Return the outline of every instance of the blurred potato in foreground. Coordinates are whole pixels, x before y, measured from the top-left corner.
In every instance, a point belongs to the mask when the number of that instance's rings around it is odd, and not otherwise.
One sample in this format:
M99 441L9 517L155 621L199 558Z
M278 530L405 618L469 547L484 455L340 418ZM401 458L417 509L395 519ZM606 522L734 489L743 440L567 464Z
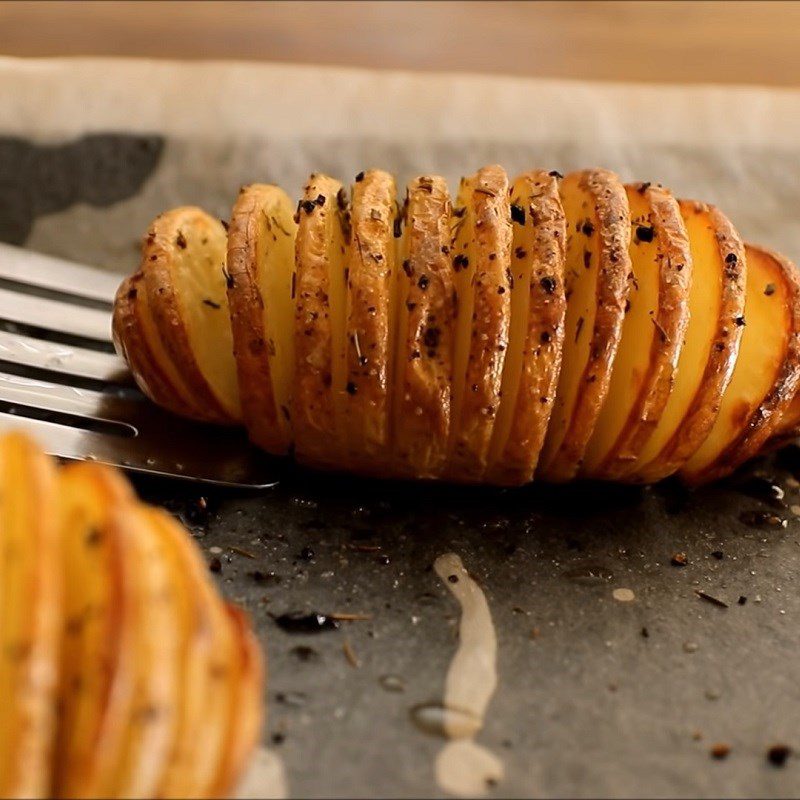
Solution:
M0 719L0 797L216 797L229 795L235 788L256 741L261 723L262 656L258 644L241 610L229 606L217 593L202 557L185 530L168 514L140 503L125 479L117 471L91 462L57 468L26 436L11 432L0 437Z

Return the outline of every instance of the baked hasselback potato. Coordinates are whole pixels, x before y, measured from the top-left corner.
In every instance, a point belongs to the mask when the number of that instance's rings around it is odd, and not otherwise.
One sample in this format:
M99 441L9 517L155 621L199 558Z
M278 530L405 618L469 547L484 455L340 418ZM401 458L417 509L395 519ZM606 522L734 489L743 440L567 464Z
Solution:
M800 278L790 261L764 248L745 244L722 211L700 202L677 200L661 184L623 184L608 170L592 169L566 175L535 170L511 179L495 164L463 180L453 201L441 176L422 176L409 183L402 203L392 176L376 169L358 174L349 192L328 175L312 174L295 209L282 189L258 183L241 189L228 225L191 206L158 216L145 237L140 269L120 286L114 310L114 339L143 391L159 404L181 415L215 423L246 426L252 440L272 454L289 454L310 465L382 476L505 484L585 478L651 483L678 472L691 485L722 477L770 444L800 429Z
M92 462L58 468L27 437L11 432L0 437L0 750L0 797L228 797L235 789L260 732L262 700L262 664L260 648L240 610L223 602L210 580L207 566L187 533L167 512L140 504L119 472Z

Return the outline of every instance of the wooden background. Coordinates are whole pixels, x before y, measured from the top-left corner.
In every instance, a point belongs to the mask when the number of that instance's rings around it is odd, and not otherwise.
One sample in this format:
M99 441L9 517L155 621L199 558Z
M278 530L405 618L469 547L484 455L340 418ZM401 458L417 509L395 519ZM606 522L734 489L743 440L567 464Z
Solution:
M392 68L462 70L589 79L746 83L800 86L800 2L452 2L0 2L0 53L8 55L110 55L170 58L250 59Z

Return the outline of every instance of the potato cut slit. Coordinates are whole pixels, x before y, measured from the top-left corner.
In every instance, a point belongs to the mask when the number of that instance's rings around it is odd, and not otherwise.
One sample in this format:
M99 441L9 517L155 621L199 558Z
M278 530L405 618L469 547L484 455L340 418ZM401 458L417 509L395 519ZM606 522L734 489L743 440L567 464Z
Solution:
M472 206L472 196L475 179L472 175L461 180L451 220L451 232L452 240L451 251L455 273L454 282L456 311L451 403L451 419L448 449L448 467L452 464L453 454L462 411L474 307L474 285L476 260L474 242L474 210Z
M144 263L150 306L164 346L174 362L180 363L182 373L190 377L190 389L196 393L200 402L218 406L222 416L233 422L242 420L227 294L227 270L226 266L227 234L221 222L198 208L186 207L169 212L158 219L154 225L154 236L149 246L153 251L150 261Z
M228 238L228 292L238 377L244 421L252 440L272 452L287 453L292 443L291 416L294 360L294 261L296 230L291 202L285 192L274 186L254 184L242 189L233 209Z
M504 369L500 413L495 424L487 478L493 482L504 484L520 484L531 480L542 448L552 408L560 368L565 316L564 273L566 230L564 213L559 194L557 173L534 171L516 178L511 193L511 213L513 234L512 255L511 320L508 355Z
M519 387L522 376L523 354L526 344L530 304L530 286L532 265L535 254L535 228L534 221L528 212L523 222L512 226L512 243L510 303L510 318L508 345L503 371L501 387L501 398L494 427L489 453L489 470L493 469L505 450L518 400ZM528 205L527 199L530 189L529 182L524 176L512 183L510 201L512 206L525 210Z
M700 203L680 200L679 205L689 238L693 270L693 278L688 300L689 320L672 390L659 421L641 451L637 462L631 465L630 478L639 481L659 480L677 471L701 445L714 422L738 354L741 327L737 322L744 314L744 292L746 268L744 247L731 225L718 210Z
M342 465L343 443L343 411L344 373L342 368L344 323L344 276L346 251L343 213L339 205L342 184L324 175L313 174L306 185L297 213L298 223L295 257L294 347L295 351L292 421L295 440L295 451L300 461L321 466Z
M668 399L676 365L688 321L687 299L692 266L687 234L677 203L667 190L647 184L626 185L630 214L632 235L630 249L632 280L621 337L607 396L585 454L582 475L596 478L614 478L628 469L657 423Z
M452 416L450 457L448 474L451 479L470 482L482 479L487 466L492 434L501 399L501 380L507 351L511 286L511 256L512 234L507 175L501 167L493 165L480 169L470 182L471 194L467 199L467 214L471 224L472 246L455 252L454 263L459 253L468 254L469 264L458 263L456 275L462 286L469 280L468 301L464 309L461 305L461 289L457 287L459 300L458 313L455 380L461 381L459 357L464 361L464 375L460 398Z
M451 249L449 192L445 180L438 176L423 176L411 182L408 189L402 234L398 241L397 278L395 293L396 319L393 423L393 448L400 473L409 476L438 477L444 468L448 445L454 333L454 272Z
M765 251L748 246L745 313L739 354L732 376L723 396L716 421L703 442L681 471L682 477L692 484L705 479L707 473L713 471L717 477L732 470L748 456L754 454L777 424L780 413L780 404L786 406L797 382L797 352L792 352L787 363L790 344L796 348L798 316L797 281L781 261ZM742 449L749 438L748 447L749 453ZM788 399L781 399L780 394L786 394Z
M389 417L392 404L390 385L393 363L394 293L396 278L394 224L396 209L396 191L393 176L378 170L364 172L352 186L351 221L352 229L348 257L346 340L346 378L344 399L347 449L353 469L382 469L380 464L390 456Z
M565 286L567 305L561 371L554 407L538 473L547 480L559 481L570 480L581 466L586 447L606 395L620 337L629 285L630 265L629 249L630 227L627 195L616 177L605 169L569 174L561 181L560 192L567 223L567 238Z

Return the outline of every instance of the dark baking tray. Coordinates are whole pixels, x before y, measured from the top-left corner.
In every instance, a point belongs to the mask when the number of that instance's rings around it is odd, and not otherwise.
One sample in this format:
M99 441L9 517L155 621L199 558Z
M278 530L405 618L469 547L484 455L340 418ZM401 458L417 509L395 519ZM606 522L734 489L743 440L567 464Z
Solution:
M292 796L437 796L432 763L443 742L419 732L408 715L413 705L441 698L445 673L455 647L456 605L431 568L437 555L454 550L485 590L498 632L498 687L478 740L504 759L507 778L491 792L498 796L708 796L797 796L800 782L792 757L781 769L770 762L766 753L772 745L800 745L797 581L800 553L791 468L800 469L794 448L756 463L730 481L689 494L673 482L649 488L589 484L560 487L538 485L512 490L379 482L279 467L277 487L262 493L207 492L191 486L138 480L141 493L186 520L206 554L224 593L247 607L269 652L267 741L285 761ZM287 612L354 613L372 616L317 633L286 633L274 620ZM620 586L634 591L634 602L617 602L611 592ZM399 676L404 691L386 691L381 678ZM720 761L709 754L715 744L729 745L730 755ZM776 502L769 488L772 482L787 488L784 499ZM356 669L343 653L346 641L361 664ZM672 562L677 553L686 555L685 567Z

